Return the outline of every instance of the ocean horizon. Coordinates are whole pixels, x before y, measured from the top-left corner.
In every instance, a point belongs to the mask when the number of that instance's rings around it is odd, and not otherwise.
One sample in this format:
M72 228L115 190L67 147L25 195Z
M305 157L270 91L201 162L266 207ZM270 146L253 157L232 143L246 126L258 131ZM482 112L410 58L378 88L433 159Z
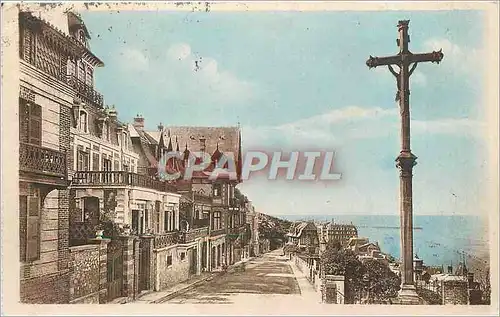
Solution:
M414 254L424 261L424 265L433 266L447 266L451 264L454 268L465 258L467 265L478 270L483 270L489 264L489 243L485 238L488 227L479 216L446 215L414 215ZM343 224L353 223L358 228L358 236L367 238L372 242L378 242L382 252L393 255L396 259L400 259L400 219L398 215L277 215L276 217L293 221L307 220L322 221L332 221Z

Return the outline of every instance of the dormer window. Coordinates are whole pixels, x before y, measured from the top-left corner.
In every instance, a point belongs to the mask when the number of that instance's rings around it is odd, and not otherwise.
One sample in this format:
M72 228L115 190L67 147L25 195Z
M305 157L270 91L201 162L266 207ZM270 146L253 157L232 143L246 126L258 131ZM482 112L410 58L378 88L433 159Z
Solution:
M222 187L221 189L221 184L214 184L213 187L213 193L214 197L220 197L221 195Z
M88 131L88 116L85 110L80 110L79 117L79 128L81 132L87 133Z
M122 143L124 148L127 149L128 149L128 136L126 132L123 132L123 143Z
M104 140L109 141L109 125L107 121L105 121L103 122L102 131L102 136Z
M85 34L83 30L79 30L77 33L77 38L79 42L85 46L87 46L86 38Z

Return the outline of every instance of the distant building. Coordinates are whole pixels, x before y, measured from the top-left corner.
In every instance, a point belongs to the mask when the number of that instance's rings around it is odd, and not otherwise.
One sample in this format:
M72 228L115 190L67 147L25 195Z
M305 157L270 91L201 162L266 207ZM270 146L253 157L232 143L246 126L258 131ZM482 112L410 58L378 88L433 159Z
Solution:
M357 228L352 224L339 224L332 221L324 224L320 227L320 231L322 236L324 237L327 242L336 241L340 242L342 246L345 246L351 238L357 238L358 236Z
M319 240L318 231L316 225L312 222L301 222L299 223L295 223L291 225L289 232L287 235L287 243L293 245L297 246L299 251L306 251L306 250L310 253L319 253Z

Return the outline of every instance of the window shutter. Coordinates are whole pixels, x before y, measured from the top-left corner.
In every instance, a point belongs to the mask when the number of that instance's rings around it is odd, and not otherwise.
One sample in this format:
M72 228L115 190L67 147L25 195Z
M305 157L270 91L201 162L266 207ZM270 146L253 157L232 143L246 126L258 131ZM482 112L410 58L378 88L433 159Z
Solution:
M27 196L19 196L20 210L19 218L20 240L20 258L21 262L26 260L27 230Z
M29 143L37 145L41 145L42 129L42 115L40 106L32 103L30 103L29 106L30 110L29 119Z
M99 171L99 153L93 153L93 165L92 170L95 171Z
M26 261L33 261L39 259L40 249L40 202L38 197L28 197L28 203L27 232L26 255Z

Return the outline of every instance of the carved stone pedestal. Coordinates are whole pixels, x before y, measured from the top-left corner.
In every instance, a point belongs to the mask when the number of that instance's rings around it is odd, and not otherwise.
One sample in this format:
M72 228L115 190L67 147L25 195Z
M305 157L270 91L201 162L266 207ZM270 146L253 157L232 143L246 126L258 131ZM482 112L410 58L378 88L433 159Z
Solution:
M416 292L416 289L414 285L410 285L406 284L408 285L403 285L400 291L399 292L398 296L401 305L417 305L421 304L421 300Z

